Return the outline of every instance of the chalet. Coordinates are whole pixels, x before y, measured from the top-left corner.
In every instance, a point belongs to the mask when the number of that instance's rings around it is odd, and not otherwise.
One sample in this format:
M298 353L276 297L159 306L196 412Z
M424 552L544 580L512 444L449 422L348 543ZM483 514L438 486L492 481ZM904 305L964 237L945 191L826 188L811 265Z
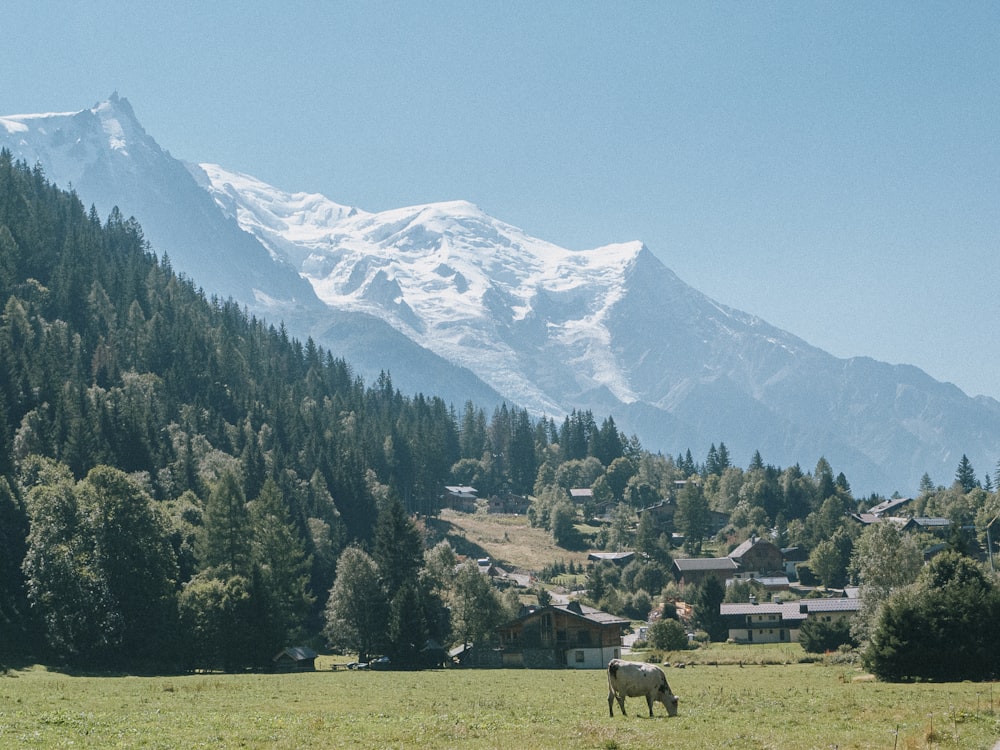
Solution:
M636 513L640 520L645 514L651 517L658 523L670 523L675 516L676 506L668 500L663 500L654 504L637 510Z
M480 558L476 560L478 571L483 575L489 578L494 585L499 587L503 587L512 583L506 570L492 561L489 557L484 558Z
M287 647L273 658L274 671L283 673L315 671L315 661L318 655L315 651L307 647Z
M635 551L620 551L618 552L590 552L587 558L589 562L610 562L621 567L626 565L630 562L635 559Z
M731 578L739 569L739 565L731 557L721 558L678 558L673 561L673 573L678 583L682 585L700 585L707 577L714 577L724 584L726 579Z
M575 503L579 504L592 501L593 499L593 491L589 488L571 488L569 491L570 499Z
M781 550L774 544L758 537L752 536L730 552L728 557L732 559L744 573L753 573L764 576L781 574L785 571Z
M521 514L526 513L530 505L530 499L510 493L500 495L494 495L489 497L487 503L487 512L493 514Z
M749 603L724 603L720 605L720 614L728 623L729 639L737 643L768 643L797 642L802 623L809 619L817 619L828 623L850 619L861 608L861 600L856 598L830 598L826 599L805 599L791 602Z
M475 512L478 495L476 488L468 486L444 486L443 505L462 512Z
M941 536L947 535L950 531L953 524L949 519L937 517L919 517L876 515L872 513L854 513L849 515L853 520L863 525L870 525L877 522L885 522L893 524L900 532L908 532L923 531Z
M503 667L604 669L610 659L621 657L622 630L630 621L581 604L575 600L565 604L555 604L526 611L521 617L497 629Z
M953 525L950 519L935 517L913 517L911 520L915 528L923 531L935 534L939 536L947 536L951 531Z
M796 565L807 561L808 555L804 548L796 546L781 549L782 559L785 575L789 578L797 578Z
M780 549L769 541L753 536L731 550L728 556L721 558L678 558L674 560L672 570L676 581L681 585L700 584L708 577L714 577L724 584L730 579L745 580L756 580L769 590L777 591L789 589L789 576L794 575L795 563L790 558L799 559L802 555L798 548Z
M900 508L904 505L912 501L913 498L893 498L882 502L870 508L867 513L876 516L882 516L887 515Z

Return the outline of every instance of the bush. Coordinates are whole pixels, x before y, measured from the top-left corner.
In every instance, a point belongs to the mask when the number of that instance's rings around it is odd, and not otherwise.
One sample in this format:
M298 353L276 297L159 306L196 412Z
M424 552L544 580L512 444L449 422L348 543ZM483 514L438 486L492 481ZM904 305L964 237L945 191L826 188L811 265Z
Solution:
M685 629L678 620L660 618L650 626L647 635L649 644L656 649L671 651L686 649L688 645L688 639Z
M856 645L851 636L850 625L847 621L825 622L814 619L807 619L802 625L799 631L799 642L805 651L811 653L824 653L834 651L845 645L850 646Z
M652 600L648 592L640 590L627 595L623 599L623 610L625 615L630 618L644 620L648 617L649 613L652 608Z
M795 565L796 573L799 582L804 586L814 586L819 585L820 581L806 561Z

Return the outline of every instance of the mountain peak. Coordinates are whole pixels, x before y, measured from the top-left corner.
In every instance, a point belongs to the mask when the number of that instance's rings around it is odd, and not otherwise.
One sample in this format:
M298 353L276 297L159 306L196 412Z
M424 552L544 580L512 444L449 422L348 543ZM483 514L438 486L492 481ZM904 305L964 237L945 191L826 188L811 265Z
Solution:
M922 473L947 474L964 450L975 465L987 465L1000 451L1000 403L973 400L915 370L862 360L841 361L752 316L718 304L682 281L640 241L573 251L532 236L461 199L370 213L336 203L317 193L282 191L252 177L211 164L185 165L163 152L138 122L130 104L116 92L90 109L75 113L0 117L0 145L27 164L41 164L49 177L107 213L114 206L138 218L152 247L211 293L233 297L256 313L285 319L291 332L364 363L368 375L389 371L413 392L435 393L457 403L483 392L536 413L557 416L583 409L614 417L620 429L637 434L648 448L673 452L724 440L737 463L758 451L776 464L812 461L821 455L866 490L912 490Z
M99 118L111 149L127 155L129 146L148 138L137 118L128 100L122 97L115 90L107 100L97 103L90 111Z

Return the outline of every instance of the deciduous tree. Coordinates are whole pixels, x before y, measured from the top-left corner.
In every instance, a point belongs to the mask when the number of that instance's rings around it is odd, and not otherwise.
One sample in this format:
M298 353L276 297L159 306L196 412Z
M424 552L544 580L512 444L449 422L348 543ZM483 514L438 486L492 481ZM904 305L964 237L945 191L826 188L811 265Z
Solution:
M349 546L339 557L337 567L337 577L330 592L325 614L324 636L333 647L359 653L359 661L365 661L383 647L386 641L386 627L389 609L389 602L380 580L379 572L375 561L358 546Z

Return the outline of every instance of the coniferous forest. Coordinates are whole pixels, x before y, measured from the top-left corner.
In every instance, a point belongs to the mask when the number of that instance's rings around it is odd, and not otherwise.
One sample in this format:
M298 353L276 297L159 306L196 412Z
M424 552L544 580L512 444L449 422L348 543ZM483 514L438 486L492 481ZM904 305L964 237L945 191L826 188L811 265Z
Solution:
M390 652L401 662L414 661L424 641L463 642L487 635L494 623L517 612L517 600L483 588L484 577L458 571L447 544L428 548L414 519L438 513L445 483L472 484L486 495L533 496L528 517L568 548L577 543L579 509L567 498L570 487L591 487L594 504L615 510L596 540L607 549L635 548L644 560L621 572L595 566L588 573L588 594L595 606L643 615L669 585L670 531L683 532L686 554L699 554L714 512L730 519L721 535L734 542L761 532L810 550L811 573L841 586L864 563L851 557L862 533L844 519L882 498L854 499L847 479L821 458L813 472L769 466L757 455L745 471L732 465L724 444L710 447L706 461L650 454L618 431L610 417L598 425L590 413L572 413L560 424L503 405L490 418L469 402L460 413L436 396L400 394L387 374L366 385L336 353L290 337L284 327L255 318L231 301L209 298L145 242L140 224L115 210L105 219L4 150L0 155L0 573L0 660L33 659L127 669L266 668L275 652L294 643L330 644L361 653ZM981 483L964 458L951 488L922 485L917 507L979 530L1000 506L990 475ZM657 527L634 513L674 493L674 528ZM981 543L975 533L963 538L952 541L958 552Z
M316 623L332 581L336 559L348 541L367 542L373 534L381 499L390 494L415 511L429 511L452 464L459 458L455 417L439 399L401 396L387 376L367 388L342 360L248 315L233 303L210 299L151 252L137 223L114 211L104 222L73 195L49 184L40 169L14 163L6 152L0 155L0 408L0 618L4 645L51 651L62 658L174 661L186 627L217 632L220 643L237 641L225 618L258 624L237 649L258 662ZM227 606L214 623L205 621L210 602ZM182 583L188 600L178 612L177 596Z

